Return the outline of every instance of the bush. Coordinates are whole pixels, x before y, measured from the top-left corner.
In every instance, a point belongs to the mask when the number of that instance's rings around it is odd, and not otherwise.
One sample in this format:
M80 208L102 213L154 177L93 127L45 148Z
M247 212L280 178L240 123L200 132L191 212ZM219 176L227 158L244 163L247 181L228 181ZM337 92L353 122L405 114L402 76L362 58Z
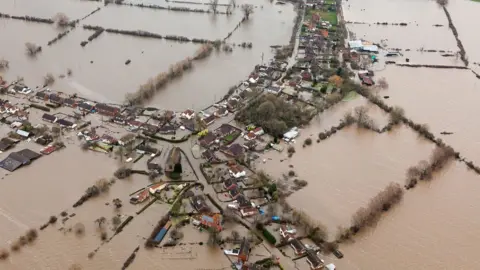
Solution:
M276 243L276 238L265 228L264 228L263 224L259 223L256 226L257 229L261 231L263 235L268 242L273 245Z
M288 174L289 177L293 177L297 174L292 170L291 169L288 173Z
M0 260L6 260L9 256L10 255L8 251L8 250L3 249L1 250L0 251Z
M312 139L311 138L307 138L306 140L305 138L304 144L309 146L310 145L312 144Z
M27 241L31 243L32 242L36 240L38 236L38 232L34 229L31 229L27 231L26 235Z
M288 153L291 154L295 153L296 152L294 146L289 146L287 150Z
M49 223L52 224L56 223L57 219L57 217L55 216L51 216L49 219Z

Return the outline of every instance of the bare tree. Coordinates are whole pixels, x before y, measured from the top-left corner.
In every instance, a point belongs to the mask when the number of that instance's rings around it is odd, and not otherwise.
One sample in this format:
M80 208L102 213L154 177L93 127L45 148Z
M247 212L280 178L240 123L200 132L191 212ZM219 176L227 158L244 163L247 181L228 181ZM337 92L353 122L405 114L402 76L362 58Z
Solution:
M217 12L218 4L218 0L210 0L210 5L211 9L215 15Z
M27 42L26 44L25 42L26 49L28 54L32 56L39 52L40 50L41 52L41 47L33 43L29 42Z
M388 89L389 85L385 77L381 77L378 81L378 82L377 86L378 85L380 89Z
M438 4L443 7L444 6L446 6L447 5L449 1L447 0L436 0L437 4Z
M44 76L44 85L52 85L55 81L55 77L52 75L54 74L48 73Z
M102 226L106 223L106 219L105 217L101 217L97 219L96 218L95 223L97 223L99 227L100 228L104 227Z
M117 209L122 207L122 201L118 198L114 198L116 199L112 199L114 200L112 201L114 205Z
M53 18L53 19L59 27L64 27L68 25L70 21L68 16L66 14L62 13L57 13Z
M0 59L0 69L7 69L9 66L9 61L5 59L1 58L3 59Z
M250 15L254 12L254 8L253 5L249 4L246 4L242 5L242 10L244 14L244 18L247 20L248 20Z

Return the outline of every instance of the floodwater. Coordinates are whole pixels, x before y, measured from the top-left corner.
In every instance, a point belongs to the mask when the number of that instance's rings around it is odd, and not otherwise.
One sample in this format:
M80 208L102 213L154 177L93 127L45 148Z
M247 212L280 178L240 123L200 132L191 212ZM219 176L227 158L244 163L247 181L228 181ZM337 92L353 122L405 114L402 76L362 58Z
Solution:
M41 84L46 73L50 72L57 76L66 74L67 69L72 69L73 76L63 79L58 79L53 88L62 91L71 93L75 92L92 99L120 103L124 101L125 94L136 91L139 85L146 83L148 79L168 70L171 65L193 55L201 45L104 33L82 48L79 43L85 40L94 32L85 30L80 26L86 24L125 30L143 30L165 35L177 35L215 40L225 38L240 21L243 15L239 6L244 3L254 3L256 7L249 21L242 24L227 42L231 43L253 42L253 49L246 49L235 46L233 53L215 52L207 59L195 62L194 68L159 92L149 103L159 107L183 111L187 107L204 108L221 99L227 92L229 88L244 79L251 71L256 64L268 61L272 55L271 45L285 44L289 42L294 18L296 14L292 5L276 5L267 1L260 3L252 1L237 1L238 6L230 16L199 13L180 12L125 6L112 5L104 6L99 3L86 1L55 1L56 4L48 4L44 1L35 1L35 5L30 6L26 0L0 2L0 9L4 13L50 18L60 11L73 19L80 18L101 6L100 11L80 22L79 26L52 46L47 46L47 42L62 31L52 25L48 25L1 19L0 24L3 40L0 49L0 57L10 61L10 69L2 72L9 81L23 75L27 84L35 86ZM44 48L33 60L25 54L25 42L33 42ZM207 9L209 5L193 5L169 3L162 1L144 2L165 6L176 6ZM125 65L126 60L131 60L130 65ZM218 10L223 11L226 7L220 6Z
M317 143L317 134L327 128L315 123L306 128L301 130L301 134L294 145L296 152L290 159L286 157L287 153L278 154L274 151L270 151L262 158L267 159L266 163L257 163L257 168L265 171L277 178L291 170L296 172L295 178L308 181L308 186L290 196L289 201L293 207L301 209L327 227L330 237L334 238L338 226L348 225L353 214L359 207L367 205L370 199L392 182L403 185L405 181L405 171L420 160L428 159L433 145L418 137L413 131L406 127L400 126L388 133L378 134L367 130L359 129L355 126L343 129L328 139ZM369 114L381 128L382 117L372 110ZM313 140L312 146L302 147L303 141L309 137ZM293 164L293 168L288 167Z

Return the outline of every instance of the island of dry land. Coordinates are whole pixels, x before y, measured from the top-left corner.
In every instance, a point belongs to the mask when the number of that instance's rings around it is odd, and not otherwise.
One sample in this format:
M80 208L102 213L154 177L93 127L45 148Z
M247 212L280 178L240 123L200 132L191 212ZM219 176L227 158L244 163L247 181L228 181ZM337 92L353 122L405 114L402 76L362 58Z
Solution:
M2 269L32 269L36 267L53 269L282 269L376 269L375 261L369 264L358 258L355 241L364 248L366 242L391 221L383 221L389 216L402 216L401 210L423 189L434 188L436 179L455 168L471 178L480 174L480 168L463 149L442 136L453 135L452 131L432 132L427 124L417 122L402 105L390 101L390 78L383 77L382 68L454 69L474 76L445 1L437 1L454 35L457 48L440 50L447 57L458 56L460 64L414 64L408 59L401 63L402 49L390 49L383 41L358 39L348 26L365 24L346 22L342 1L272 1L264 7L247 1L222 3L217 0L206 2L170 1L164 6L116 0L83 2L94 9L76 20L60 12L51 18L24 15L0 13L0 20L17 20L23 23L52 25L59 32L47 45L26 42L23 56L33 63L47 57L63 42L87 32L78 46L88 51L104 38L148 39L152 42L169 42L176 46L198 46L187 56L178 58L163 72L152 74L135 89L127 92L123 101L112 101L86 91L73 93L61 90L66 81L75 81L76 67L65 68L60 75L49 72L31 82L23 76L15 61L9 61L8 54L0 55L0 131L0 228L0 264ZM203 109L186 108L179 110L155 105L154 99L176 89L175 85L204 68L212 56L221 57L255 49L255 42L235 39L235 33L257 27L256 14L285 5L294 6L295 16L288 45L269 44L272 58L255 65L247 77L232 86L219 101ZM221 38L203 38L154 32L151 28L143 30L116 29L108 25L96 25L103 12L127 12L140 9L178 16L193 13L218 21L227 16L235 21L231 31ZM409 27L409 22L379 23L383 27ZM190 95L202 95L202 89L191 89ZM122 65L135 64L128 58ZM388 151L388 157L382 156L379 151ZM389 264L381 262L383 270Z

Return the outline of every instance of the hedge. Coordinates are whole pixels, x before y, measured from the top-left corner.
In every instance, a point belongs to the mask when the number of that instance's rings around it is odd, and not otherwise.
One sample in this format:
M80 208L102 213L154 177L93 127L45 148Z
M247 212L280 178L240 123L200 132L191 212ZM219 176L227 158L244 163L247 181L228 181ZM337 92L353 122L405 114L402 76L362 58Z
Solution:
M263 224L259 223L260 224L257 224L256 228L261 231L263 235L270 244L275 245L276 241L276 238L265 228L264 228Z

